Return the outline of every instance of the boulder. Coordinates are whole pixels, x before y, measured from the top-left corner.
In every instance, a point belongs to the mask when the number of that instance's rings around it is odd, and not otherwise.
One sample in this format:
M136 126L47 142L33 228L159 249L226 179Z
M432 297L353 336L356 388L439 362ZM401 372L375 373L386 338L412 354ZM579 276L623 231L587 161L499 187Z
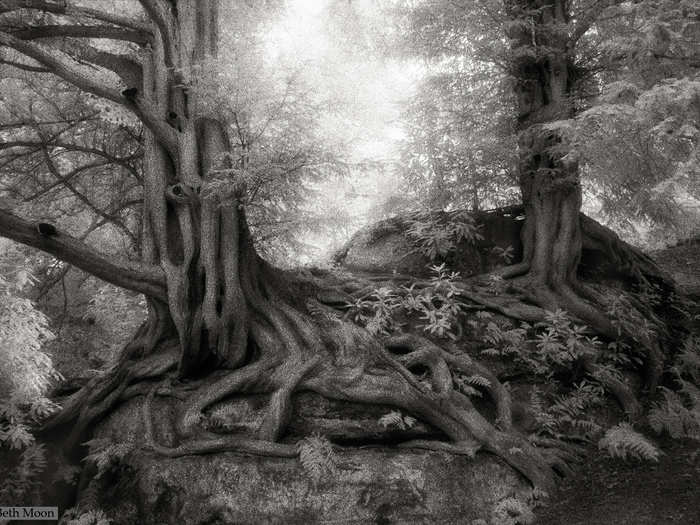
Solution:
M452 270L460 272L463 277L467 277L490 271L504 262L493 249L497 247L505 251L510 247L513 251L513 258L517 260L522 257L520 234L523 224L520 207L508 207L473 214L483 239L474 243L463 241L443 260L432 261L419 251L406 233L409 227L408 216L393 217L365 227L359 230L334 257L335 262L352 271L409 274L415 276L424 276L429 274L428 266L434 263L446 262Z
M374 421L365 432L355 431L356 439L383 440L382 444L335 448L331 469L316 482L298 460L243 455L232 452L164 459L143 449L142 398L138 397L123 404L96 429L95 437L133 445L133 451L122 459L120 464L90 483L81 493L83 498L89 497L105 511L115 525L181 523L185 524L336 523L442 523L447 524L496 523L504 508L522 508L525 513L529 512L524 504L530 493L529 487L517 473L492 455L480 454L473 458L440 452L394 447L389 441L406 439L390 432L383 435L381 426ZM296 413L318 430L320 420L326 420L320 427L342 430L333 421L344 420L345 432L348 425L360 429L372 417L355 406L344 407L340 404L302 394L296 400ZM158 399L154 419L171 411ZM159 442L169 442L168 428L157 430ZM412 431L418 437L431 431L423 427Z

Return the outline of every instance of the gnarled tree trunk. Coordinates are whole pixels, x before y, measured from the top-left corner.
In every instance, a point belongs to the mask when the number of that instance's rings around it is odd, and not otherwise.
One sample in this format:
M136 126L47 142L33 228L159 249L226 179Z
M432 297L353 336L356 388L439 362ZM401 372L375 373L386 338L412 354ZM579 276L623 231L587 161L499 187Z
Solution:
M580 284L577 275L583 240L580 213L582 201L579 167L575 155L567 151L555 122L574 117L575 83L574 45L591 21L581 20L579 28L572 30L569 3L565 0L506 0L506 9L512 20L508 35L511 39L512 71L517 112L517 126L519 153L519 177L526 222L522 232L523 261L501 272L504 277L513 278L529 298L547 310L565 309L598 332L612 339L618 336L617 329L605 313L605 300L600 294ZM655 386L662 372L663 357L658 341L646 336L640 343L647 348L647 382L650 389ZM644 280L638 267L629 271L639 276L641 285ZM608 231L609 242L616 243L617 237ZM627 411L637 412L639 407L634 403ZM621 397L631 400L634 396L625 392ZM595 366L589 362L587 368L594 370Z

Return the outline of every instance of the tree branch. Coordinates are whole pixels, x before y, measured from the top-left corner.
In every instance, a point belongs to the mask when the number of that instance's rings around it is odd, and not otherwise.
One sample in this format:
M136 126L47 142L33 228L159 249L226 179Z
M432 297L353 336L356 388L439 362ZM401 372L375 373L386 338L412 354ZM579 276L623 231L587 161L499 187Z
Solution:
M0 45L5 45L35 60L44 66L50 69L52 73L81 89L125 106L131 109L156 136L173 158L177 158L178 148L177 132L167 124L165 120L157 116L153 110L140 98L125 98L118 89L106 86L96 80L86 72L82 72L77 65L71 64L53 55L41 46L15 37L10 34L0 31Z
M21 29L11 31L12 36L25 40L31 40L45 38L68 37L106 39L127 41L143 45L151 42L151 34L131 29L106 25L95 25L91 26L83 25L44 25L42 26L32 26Z
M21 9L34 9L61 15L75 17L82 17L109 23L115 25L145 32L150 32L150 28L145 24L137 20L115 14L109 13L96 9L73 5L69 5L66 1L58 2L51 2L44 0L0 0L0 13L9 12Z
M158 29L161 37L164 53L164 60L167 67L173 67L175 54L176 53L173 36L174 19L168 7L158 0L139 0L139 2L149 17Z
M0 235L29 246L39 249L86 272L117 286L136 291L163 301L167 301L166 287L164 274L159 267L145 264L119 260L114 256L101 254L72 236L59 232L55 235L49 236L42 235L38 232L35 224L18 217L4 210L0 210Z

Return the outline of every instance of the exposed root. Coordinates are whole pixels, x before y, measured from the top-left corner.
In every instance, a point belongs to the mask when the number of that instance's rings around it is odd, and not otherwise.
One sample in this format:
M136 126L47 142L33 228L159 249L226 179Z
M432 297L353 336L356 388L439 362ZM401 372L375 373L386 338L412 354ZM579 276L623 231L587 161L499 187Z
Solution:
M110 371L103 375L97 376L89 381L87 385L73 395L65 402L62 410L47 421L38 429L40 433L45 435L54 429L75 420L68 438L65 444L65 449L69 452L73 452L82 441L88 427L111 410L123 398L134 394L134 390L128 391L130 387L138 387L138 382L146 379L159 377L175 367L176 361L176 356L174 352L165 352L161 354L153 354L137 362L123 360Z
M242 393L255 391L255 387L260 383L260 377L283 361L279 359L274 361L260 361L233 371L195 394L188 402L179 420L178 427L179 433L185 436L189 435L201 419L202 411L211 404L222 399L227 396L236 393Z
M409 440L396 445L400 448L420 449L441 452L445 452L457 455L464 455L473 458L481 448L480 443L473 441L465 441L454 443L450 443L442 441L424 440Z
M321 360L321 356L317 356L304 363L300 364L294 363L289 363L279 369L287 376L284 382L277 391L273 393L270 400L268 412L263 421L258 431L258 435L259 439L267 441L277 441L282 434L286 426L291 415L291 397L298 384L307 373L319 364Z
M452 380L450 369L468 375L477 375L486 379L490 383L486 389L496 407L497 413L496 425L503 430L508 430L512 427L511 398L510 393L491 371L485 366L468 355L455 355L447 352L427 339L413 334L404 334L392 337L386 342L386 346L389 351L394 353L403 349L417 348L421 355L428 354L432 356L432 360L442 363L450 376L450 385ZM405 356L411 356L415 350Z
M228 436L217 438L197 440L191 441L176 447L166 447L155 442L151 414L151 407L152 399L157 387L153 387L142 406L142 414L144 425L144 436L147 448L160 455L173 458L189 455L194 455L224 452L235 452L260 456L277 457L297 457L297 452L294 446L238 436Z
M586 372L603 385L605 389L611 393L617 400L624 412L633 420L638 418L642 412L641 406L632 390L624 383L594 363L591 359L584 361L583 365Z

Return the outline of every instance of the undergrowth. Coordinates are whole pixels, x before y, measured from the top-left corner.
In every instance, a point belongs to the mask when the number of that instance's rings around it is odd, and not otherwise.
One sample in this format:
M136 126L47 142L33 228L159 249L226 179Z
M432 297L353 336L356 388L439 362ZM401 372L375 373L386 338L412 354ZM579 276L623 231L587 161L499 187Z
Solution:
M643 363L639 342L656 338L656 327L633 306L635 300L659 301L658 291L651 288L642 289L634 294L621 292L609 297L607 314L618 329L618 340L602 341L593 335L587 326L576 322L563 310L546 312L543 321L535 323L504 324L491 312L480 310L468 315L469 309L460 298L457 283L460 274L448 270L445 264L429 266L433 274L428 284L378 288L349 306L348 315L375 334L388 335L408 325L418 326L429 337L459 341L465 328L470 331L469 339L481 342L481 354L488 358L508 362L524 373L549 386L546 392L532 389L529 408L537 424L533 437L585 443L598 443L599 448L616 457L658 461L659 450L628 421L606 428L595 415L607 402L604 385L612 378L623 383L625 371L640 369ZM658 433L667 433L673 437L700 439L700 358L697 340L690 338L670 369L678 389L659 387L659 396L648 415L649 426ZM490 385L486 378L453 373L454 385L465 395L479 397ZM382 423L406 428L400 413L382 417ZM582 364L595 361L595 372L589 374ZM622 334L635 334L633 338L623 339ZM431 230L426 227L414 230L425 233Z

